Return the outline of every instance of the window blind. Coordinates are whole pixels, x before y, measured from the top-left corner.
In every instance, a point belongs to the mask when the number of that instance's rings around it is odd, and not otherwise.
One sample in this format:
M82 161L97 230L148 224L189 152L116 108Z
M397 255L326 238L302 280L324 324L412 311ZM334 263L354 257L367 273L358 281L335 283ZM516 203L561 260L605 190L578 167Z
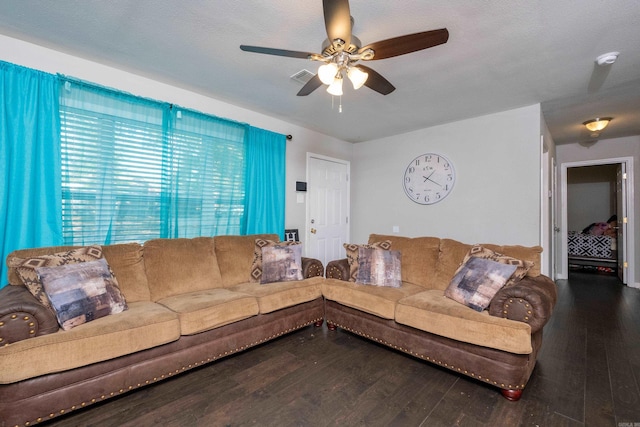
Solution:
M160 237L190 237L223 234L239 234L244 212L244 125L188 110L178 110L170 105L83 83L66 81L61 93L62 215L64 243L72 245L103 244L147 240Z

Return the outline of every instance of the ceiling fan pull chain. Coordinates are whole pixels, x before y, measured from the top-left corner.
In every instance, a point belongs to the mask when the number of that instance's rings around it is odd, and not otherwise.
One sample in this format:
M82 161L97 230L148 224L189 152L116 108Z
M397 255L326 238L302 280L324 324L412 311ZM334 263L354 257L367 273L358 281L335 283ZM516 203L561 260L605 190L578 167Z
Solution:
M342 96L340 96L339 99L339 113L342 113L342 100L341 102Z

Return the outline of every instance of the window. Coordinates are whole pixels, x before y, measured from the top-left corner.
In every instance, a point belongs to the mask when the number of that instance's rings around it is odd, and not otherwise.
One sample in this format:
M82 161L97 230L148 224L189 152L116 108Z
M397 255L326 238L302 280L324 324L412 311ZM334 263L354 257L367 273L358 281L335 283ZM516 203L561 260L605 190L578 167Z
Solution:
M65 80L62 86L60 107L62 167L62 216L64 245L106 244L130 241L143 241L160 237L189 237L224 234L240 234L245 208L245 125L188 110L177 109L170 105L75 81Z

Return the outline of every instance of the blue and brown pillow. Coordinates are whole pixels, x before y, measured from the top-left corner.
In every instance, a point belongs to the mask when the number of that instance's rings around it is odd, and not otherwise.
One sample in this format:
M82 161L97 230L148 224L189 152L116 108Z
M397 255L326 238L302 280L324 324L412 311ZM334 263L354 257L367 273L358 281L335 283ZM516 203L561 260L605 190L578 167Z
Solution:
M360 247L358 257L358 270L356 280L356 284L363 284L387 287L400 287L402 284L401 269L401 255L400 251L385 250L380 248L368 248Z
M457 271L444 293L445 296L480 312L486 309L495 295L508 281L516 270L517 266L477 257L470 257Z
M42 304L47 307L52 308L51 304L45 292L41 281L36 271L36 268L45 267L52 267L94 261L103 258L103 251L101 246L97 245L92 245L47 255L42 255L28 258L10 257L7 261L8 266L15 269L18 276L22 282L36 299Z
M292 241L277 242L275 241L264 239L255 239L254 254L250 272L250 282L257 283L265 283L262 281L263 269L263 253L265 248L273 247L300 246L301 249L301 243Z
M372 249L379 248L383 250L391 250L391 241L389 240L379 242L375 242L371 244L350 244L346 243L342 245L344 246L346 252L346 256L350 269L349 282L356 282L358 274L359 265L358 261L359 253L359 248L365 248Z
M105 316L122 312L128 309L127 303L118 286L117 281L104 258L98 260L50 267L36 267L35 270L39 277L45 292L55 312L59 324L65 331L80 325Z

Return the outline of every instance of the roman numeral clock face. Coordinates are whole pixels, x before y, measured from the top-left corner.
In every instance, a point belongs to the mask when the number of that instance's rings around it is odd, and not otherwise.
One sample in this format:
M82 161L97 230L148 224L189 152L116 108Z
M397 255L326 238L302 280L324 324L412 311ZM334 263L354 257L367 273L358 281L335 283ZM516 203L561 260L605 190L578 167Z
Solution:
M451 191L455 182L455 172L452 163L445 157L441 155L432 153L428 153L416 157L407 167L404 176L403 184L406 195L413 201L420 204L428 205L437 203L443 200Z

